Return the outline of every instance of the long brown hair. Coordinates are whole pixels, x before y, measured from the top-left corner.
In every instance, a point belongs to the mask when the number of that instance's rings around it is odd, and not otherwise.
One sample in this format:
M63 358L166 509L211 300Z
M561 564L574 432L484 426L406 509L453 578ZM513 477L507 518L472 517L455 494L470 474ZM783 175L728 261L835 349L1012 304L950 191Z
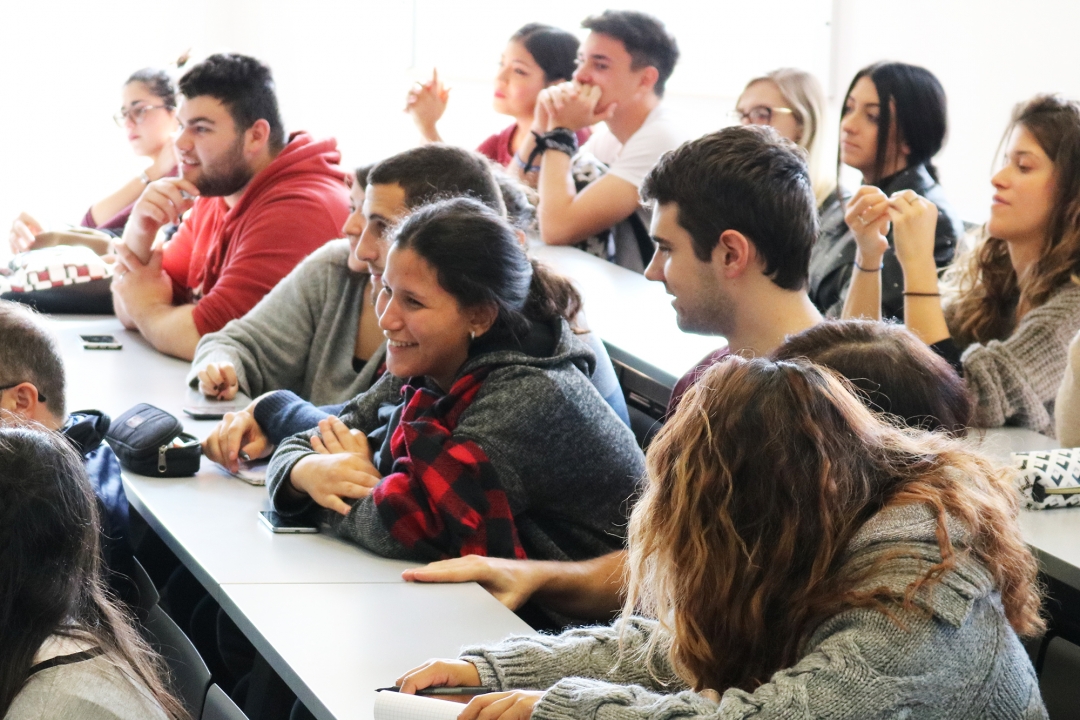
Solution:
M851 607L912 608L914 592L937 581L963 557L970 555L990 572L1010 623L1023 636L1041 629L1039 594L1035 585L1037 564L1020 535L1016 519L1018 503L1006 469L994 466L958 441L941 434L899 428L877 419L833 372L809 363L732 357L705 372L652 443L647 454L648 486L631 516L629 531L630 575L624 616L643 611L660 619L662 629L647 650L650 661L662 647L679 677L695 689L752 689L797 660L808 637L823 620ZM883 588L858 594L853 589L868 577L843 570L844 552L855 532L884 506L922 503L935 511L942 562L933 566L898 599ZM946 514L963 524L970 534L962 549L952 547L946 525Z
M1008 337L1024 313L1045 303L1056 290L1067 283L1075 281L1080 268L1080 103L1055 95L1039 95L1017 106L1002 140L1002 146L1016 127L1022 127L1030 133L1054 165L1055 198L1047 226L1047 235L1043 253L1022 278L1018 276L1011 263L1006 240L987 236L976 243L970 251L955 261L947 276L950 300L946 306L946 318L951 333L961 346Z
M102 579L96 501L80 457L64 438L39 427L0 427L0 558L0 691L0 717L5 714L25 683L35 655L48 636L57 635L79 639L102 650L105 658L155 699L172 720L186 720L190 717L181 704L166 690L162 679L167 673L161 659L146 645L122 610L107 592Z

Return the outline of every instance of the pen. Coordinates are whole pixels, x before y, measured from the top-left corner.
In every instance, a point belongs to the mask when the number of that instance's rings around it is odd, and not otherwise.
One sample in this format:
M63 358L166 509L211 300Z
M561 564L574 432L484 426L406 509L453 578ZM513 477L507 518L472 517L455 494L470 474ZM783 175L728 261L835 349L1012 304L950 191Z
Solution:
M462 686L458 687L431 687L416 691L416 695L429 696L461 696L487 694L493 692L492 688L483 686ZM377 688L376 691L399 692L401 688L394 687Z

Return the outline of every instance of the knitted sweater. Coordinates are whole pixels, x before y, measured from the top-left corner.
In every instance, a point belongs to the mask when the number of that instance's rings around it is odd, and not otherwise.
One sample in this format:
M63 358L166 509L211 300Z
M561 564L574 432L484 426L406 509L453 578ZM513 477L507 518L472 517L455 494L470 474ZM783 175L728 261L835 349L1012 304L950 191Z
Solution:
M1027 313L1009 337L967 347L961 357L964 375L976 401L974 425L978 427L996 427L1004 425L1019 425L1053 437L1055 431L1053 415L1055 399L1065 372L1069 343L1080 329L1080 285L1071 284L1058 291L1045 303Z
M353 365L363 294L369 287L369 274L350 272L347 262L350 250L348 239L326 244L301 263L243 317L231 321L220 331L203 336L199 342L188 378L189 385L198 385L198 372L211 363L230 362L235 366L240 390L253 398L273 390L288 389L317 405L343 402L370 388L385 355L385 345L381 346L358 374Z
M530 354L521 349L491 348L474 352L461 369L459 378L482 367L491 367L475 398L456 420L451 440L474 442L486 456L501 491L505 494L526 555L535 559L579 560L595 557L622 546L629 503L644 472L644 458L630 429L623 424L589 381L594 355L562 320L548 332L551 344L543 355ZM390 443L401 414L403 380L387 373L368 391L351 401L340 417L346 425L367 433L381 473L411 471L410 465L391 455ZM384 556L420 561L437 559L424 552L407 548L391 535L372 496L355 502L348 516L322 510L322 515L336 534ZM285 489L293 466L312 451L308 440L317 429L285 439L271 459L266 480L275 509L284 514L300 514L314 506L309 497L298 503ZM424 383L428 390L443 394L434 384Z
M634 719L682 717L780 719L812 718L1031 719L1046 717L1035 674L1024 649L1005 618L997 592L985 567L966 557L930 592L919 593L914 602L932 615L892 607L903 627L875 609L846 610L823 622L812 634L795 666L779 671L752 693L728 688L718 704L675 680L665 686L651 676L640 661L632 659L658 629L656 622L636 617L627 623L624 639L628 660L618 665L620 626L584 628L553 636L512 637L494 646L463 649L462 658L477 666L482 683L497 690L538 689L547 691L534 709L533 720L573 718ZM922 505L887 508L869 520L853 539L844 557L848 567L862 569L891 554L893 558L866 580L863 589L885 586L899 595L933 562L940 562L933 514ZM656 658L660 677L675 677L665 657ZM965 533L954 521L949 527L954 545L961 545ZM896 558L898 551L915 557Z
M1080 333L1073 340L1069 347L1067 367L1057 397L1055 405L1055 419L1057 438L1064 448L1080 447Z

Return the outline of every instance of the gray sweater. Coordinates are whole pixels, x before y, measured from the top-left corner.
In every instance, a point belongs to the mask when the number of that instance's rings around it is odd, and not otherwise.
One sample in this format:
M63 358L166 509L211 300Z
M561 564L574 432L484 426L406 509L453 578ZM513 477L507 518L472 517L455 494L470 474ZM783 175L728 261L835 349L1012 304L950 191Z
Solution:
M577 560L595 557L622 546L630 500L644 471L644 459L633 435L589 381L595 356L562 320L551 336L555 349L546 356L534 356L519 350L502 349L473 355L460 370L461 376L483 366L492 367L472 403L462 412L452 434L455 439L474 441L484 451L508 500L527 557L538 559ZM346 425L366 432L376 452L376 464L384 476L394 466L386 442L396 425L403 381L387 373L368 391L349 402L340 417ZM400 544L387 530L371 497L355 502L348 517L326 510L322 516L336 534L383 556L420 561L436 559ZM314 506L308 497L299 503L285 490L293 465L312 452L309 441L317 429L286 439L272 457L266 479L275 509L284 514L299 514ZM442 394L438 388L428 383L428 388Z
M369 274L352 272L348 267L349 241L341 240L328 243L303 261L243 317L232 320L220 331L203 336L197 346L188 381L193 387L198 385L197 373L209 363L231 362L236 369L240 390L252 397L274 390L287 389L317 405L344 402L369 388L385 355L385 345L381 346L358 374L353 364L363 294L368 288Z
M49 668L33 674L13 701L3 720L165 720L166 714L148 692L125 675L103 654L95 658Z
M914 602L933 615L893 608L903 628L875 609L850 609L826 620L814 631L795 666L779 671L752 693L729 688L718 703L690 690L678 679L662 686L633 656L658 629L656 622L638 617L628 622L625 638L628 659L619 665L619 625L580 629L553 636L512 637L495 646L464 648L462 658L476 665L483 684L498 689L547 689L534 711L533 720L588 718L640 720L691 716L722 719L895 718L958 720L963 718L1030 719L1046 717L1033 667L1006 618L991 577L982 565L967 557L930 592L919 593ZM886 556L893 557L861 586L862 590L884 585L899 595L932 563L940 562L935 518L928 508L916 505L887 508L869 520L851 541L844 562L859 570ZM657 658L660 677L675 677L667 658ZM962 545L965 533L954 521L949 528L955 545Z
M1022 426L1050 436L1055 432L1053 413L1056 395L1065 373L1070 342L1080 329L1080 285L1070 284L1057 292L1043 305L1028 312L1010 336L1004 340L972 345L965 349L961 359L965 377L976 401L974 425L978 427L998 427L1006 424Z

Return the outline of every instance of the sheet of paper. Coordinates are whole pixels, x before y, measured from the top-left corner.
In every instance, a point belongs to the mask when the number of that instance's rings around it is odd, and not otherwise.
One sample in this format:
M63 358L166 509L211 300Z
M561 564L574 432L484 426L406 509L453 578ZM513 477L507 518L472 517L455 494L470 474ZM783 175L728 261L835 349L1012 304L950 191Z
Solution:
M455 720L464 708L465 704L444 700L395 692L377 692L374 709L374 720Z

